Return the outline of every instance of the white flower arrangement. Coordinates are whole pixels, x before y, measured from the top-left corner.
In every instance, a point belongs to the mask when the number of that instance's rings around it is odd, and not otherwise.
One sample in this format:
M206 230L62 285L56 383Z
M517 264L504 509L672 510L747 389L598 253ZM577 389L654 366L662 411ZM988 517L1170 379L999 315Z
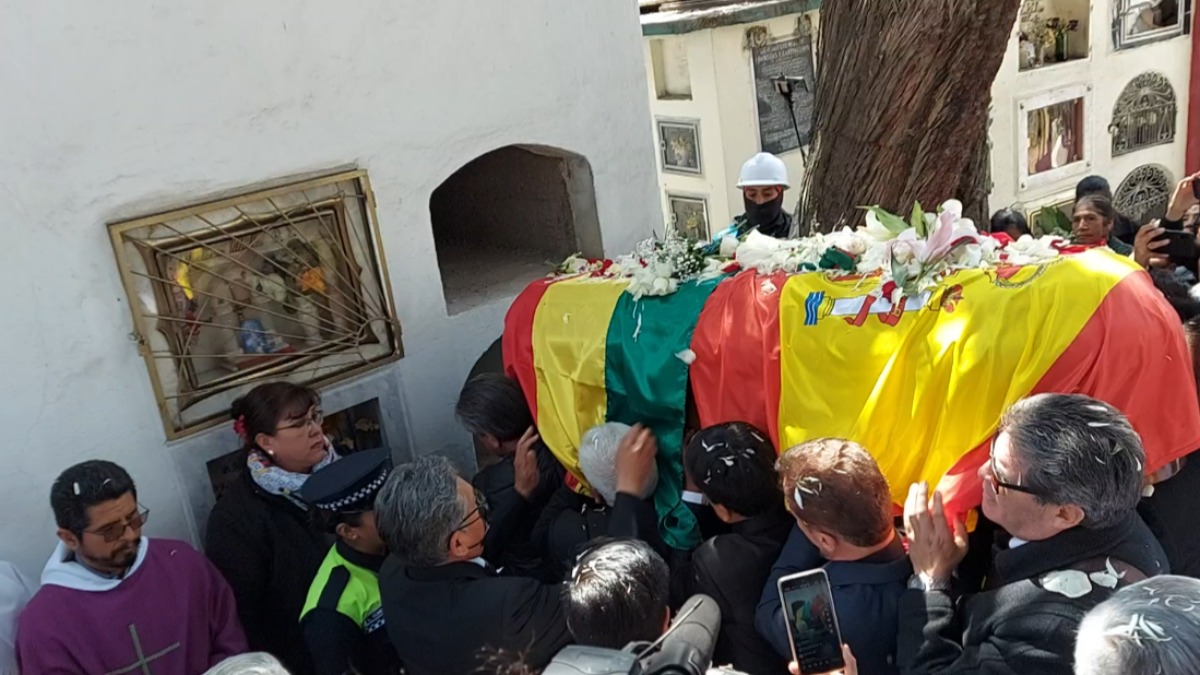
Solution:
M672 236L662 240L654 239L646 240L638 244L633 254L617 260L616 265L630 281L627 291L637 299L648 296L665 296L676 292L680 283L695 279L711 278L720 275L722 265L719 259L707 256L703 252L704 244Z
M669 295L677 291L680 284L689 280L710 278L739 269L752 269L761 274L818 272L842 274L879 275L881 281L875 293L898 303L901 297L915 297L936 287L948 275L958 270L992 267L1000 264L1017 265L1040 264L1058 256L1063 239L1053 236L1034 237L1027 236L1003 244L997 239L980 234L971 220L963 217L962 203L954 199L942 204L937 213L925 213L917 203L907 221L878 207L868 207L865 226L793 239L777 239L752 230L741 239L725 234L714 244L692 242L674 236L640 242L633 253L613 261L589 260L576 255L566 259L554 272L560 275L586 275L630 279L628 290L635 298Z

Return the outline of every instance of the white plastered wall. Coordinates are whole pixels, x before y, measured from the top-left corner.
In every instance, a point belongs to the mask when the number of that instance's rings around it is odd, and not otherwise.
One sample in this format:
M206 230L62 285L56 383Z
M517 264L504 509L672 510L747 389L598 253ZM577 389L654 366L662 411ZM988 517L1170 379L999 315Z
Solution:
M469 440L453 420L453 401L474 360L500 334L510 295L450 318L446 311L429 220L429 194L456 169L483 153L514 143L552 146L582 155L591 163L605 251L622 254L661 223L637 14L635 3L537 0L471 4L401 0L193 3L0 0L0 234L0 286L5 316L0 328L0 454L0 556L35 576L55 541L47 494L53 478L70 464L90 458L111 458L131 471L152 514L148 534L197 540L211 499L203 462L235 448L227 427L167 444L144 364L129 336L133 327L104 224L292 174L356 165L370 172L407 358L325 393L330 410L378 396L384 406L384 425L398 456L445 452L469 469L474 462Z

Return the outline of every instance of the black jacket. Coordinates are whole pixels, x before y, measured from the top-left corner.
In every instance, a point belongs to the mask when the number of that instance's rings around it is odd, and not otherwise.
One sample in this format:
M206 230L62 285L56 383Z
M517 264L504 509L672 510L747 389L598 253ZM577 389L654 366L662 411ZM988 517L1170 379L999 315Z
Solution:
M1195 514L1196 495L1200 493L1200 452L1193 452L1187 459L1178 474L1156 485L1153 495L1140 501L1138 511L1162 545L1169 561L1171 573L1200 579L1200 521Z
M794 224L793 216L784 210L778 219L772 223L768 224L760 224L758 227L759 232L765 235L781 239L786 239L790 237Z
M234 593L240 618L251 650L268 652L279 658L294 675L308 675L314 671L298 620L312 581L332 543L332 538L309 527L306 512L285 498L269 494L257 486L246 471L219 499L208 519L205 552L229 583Z
M713 664L720 666L732 665L735 670L755 675L769 675L787 672L787 663L755 629L755 614L761 592L795 522L780 504L778 508L760 516L733 524L730 533L708 539L692 554L691 571L686 581L685 595L706 594L716 601L721 611L721 626L713 657Z
M576 558L586 544L599 537L622 539L626 538L644 540L669 561L667 548L658 534L655 509L652 503L624 493L619 493L612 508L577 493L564 484L553 495L534 527L532 538L544 555L546 578L554 583L565 579L573 567Z
M480 654L486 648L524 652L526 663L537 669L543 668L560 649L571 642L560 600L561 585L545 585L533 579L517 577L501 577L474 562L459 562L431 568L408 567L391 555L380 570L380 588L388 633L409 675L469 675L482 665Z
M1072 674L1075 635L1084 614L1116 591L1094 583L1089 593L1074 599L1043 587L1050 573L1065 571L1101 571L1106 560L1125 563L1148 576L1169 572L1164 552L1140 517L1132 513L1116 526L1092 530L1076 527L1047 540L1026 543L1016 548L1005 548L996 552L987 586L990 590L958 598L948 593L907 590L900 600L899 662L904 673Z
M895 665L898 604L913 570L898 534L889 547L859 561L826 561L798 527L793 527L781 554L762 590L756 617L756 627L780 655L789 655L791 649L777 585L781 577L821 567L827 573L843 642L849 645L857 660L860 672L878 675L899 672Z
M515 491L513 457L507 457L479 472L472 480L473 485L485 495L489 506L489 530L486 536L484 557L497 568L504 568L507 574L539 576L541 572L540 544L533 542L531 536L536 521L553 494L563 483L564 470L547 447L539 442L536 447L539 476L539 485L528 501Z

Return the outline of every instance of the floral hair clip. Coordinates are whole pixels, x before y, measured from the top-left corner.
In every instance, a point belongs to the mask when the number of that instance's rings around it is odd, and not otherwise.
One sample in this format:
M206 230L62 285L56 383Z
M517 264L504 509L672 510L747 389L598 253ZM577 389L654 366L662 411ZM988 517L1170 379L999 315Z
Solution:
M233 430L238 437L244 439L246 438L245 416L241 415L233 422Z

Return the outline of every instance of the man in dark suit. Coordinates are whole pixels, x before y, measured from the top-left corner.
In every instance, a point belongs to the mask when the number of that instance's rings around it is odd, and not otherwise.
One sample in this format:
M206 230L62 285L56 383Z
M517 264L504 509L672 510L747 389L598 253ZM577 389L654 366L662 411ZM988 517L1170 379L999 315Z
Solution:
M895 664L898 603L912 570L894 525L890 489L875 460L860 445L841 439L818 439L793 448L779 459L780 480L786 503L796 523L763 589L757 611L757 628L782 656L791 654L788 632L777 587L780 577L822 567L828 575L843 641L848 645L865 673L899 673Z
M558 487L562 485L564 470L547 447L536 436L532 416L520 387L515 381L497 373L484 373L469 380L462 389L456 408L458 418L480 446L498 460L477 473L472 482L485 496L491 508L490 529L486 538L484 558L507 573L539 577L543 574L538 545L531 541L532 530L540 514ZM519 443L531 437L537 470L518 484L514 470L514 456Z
M1166 555L1136 511L1144 480L1144 453L1139 437L1121 413L1106 403L1080 395L1042 394L1018 402L1004 415L988 461L981 468L983 513L1007 533L995 553L983 591L960 596L951 585L953 571L966 552L966 535L961 523L947 524L940 495L934 494L931 508L926 484L911 487L905 511L914 576L900 603L899 664L908 673L1073 673L1073 645L1083 616L1122 587L1150 576L1168 573Z
M523 651L530 666L541 669L570 638L562 611L559 586L519 577L500 577L482 557L488 527L486 502L470 484L458 477L444 457L426 457L396 468L377 497L375 513L378 527L391 552L380 571L379 582L388 634L409 675L469 675L482 665L481 654L485 649ZM536 458L528 437L515 451L514 466L518 486L537 472Z
M729 524L731 532L708 539L692 555L690 568L682 580L683 598L699 593L712 597L720 607L722 620L713 658L714 664L729 665L739 671L768 674L786 672L786 661L755 630L755 612L761 590L792 526L792 520L785 511L774 465L777 453L766 435L748 423L734 422L707 427L694 435L684 449L683 458L685 472L722 522Z

